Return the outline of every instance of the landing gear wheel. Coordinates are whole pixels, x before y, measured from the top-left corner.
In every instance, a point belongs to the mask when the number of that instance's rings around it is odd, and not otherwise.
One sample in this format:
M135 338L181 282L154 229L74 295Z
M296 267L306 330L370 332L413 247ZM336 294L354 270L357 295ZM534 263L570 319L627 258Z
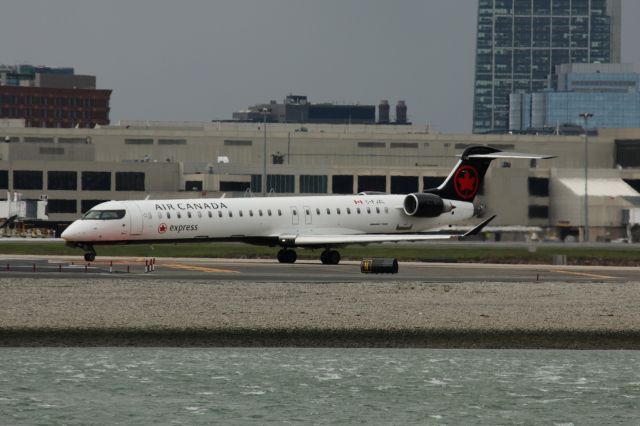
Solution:
M294 263L297 259L297 255L295 251L291 249L282 249L278 252L277 256L277 260L281 263L290 263L290 264Z
M326 250L322 252L320 259L323 264L338 265L341 259L339 252L335 250Z
M84 260L88 262L92 262L94 261L96 257L96 253L95 253L89 252L91 253L85 253L84 256Z

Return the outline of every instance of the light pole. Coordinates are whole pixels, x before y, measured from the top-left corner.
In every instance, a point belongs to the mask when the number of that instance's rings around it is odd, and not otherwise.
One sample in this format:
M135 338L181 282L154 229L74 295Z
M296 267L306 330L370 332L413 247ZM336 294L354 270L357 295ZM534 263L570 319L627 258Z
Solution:
M263 160L262 183L262 196L266 198L267 186L267 128L266 130L267 122L267 113L270 111L266 108L262 108L263 118L263 126L264 134L263 141Z
M588 210L589 212L588 197L588 122L589 118L594 117L592 113L584 112L578 115L583 118L584 122L584 229L583 242L589 242L589 217Z

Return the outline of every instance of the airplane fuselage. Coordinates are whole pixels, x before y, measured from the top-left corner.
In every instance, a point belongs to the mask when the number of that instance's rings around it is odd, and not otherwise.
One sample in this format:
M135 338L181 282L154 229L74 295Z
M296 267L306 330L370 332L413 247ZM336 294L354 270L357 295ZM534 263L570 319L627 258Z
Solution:
M65 230L62 237L68 241L93 245L125 243L168 242L191 240L233 240L270 245L296 246L295 236L375 234L397 234L422 232L470 219L474 212L473 203L451 200L452 210L435 217L417 217L408 215L402 207L406 195L369 194L359 195L276 197L119 201L104 202L91 210L98 212L111 212L109 217L94 217L90 214L76 221Z

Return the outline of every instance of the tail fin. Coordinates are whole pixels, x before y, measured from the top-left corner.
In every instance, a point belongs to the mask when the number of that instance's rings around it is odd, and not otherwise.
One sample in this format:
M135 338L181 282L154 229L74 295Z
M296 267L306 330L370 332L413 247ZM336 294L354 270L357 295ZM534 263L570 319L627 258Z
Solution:
M496 148L485 146L474 145L467 147L461 156L461 158L444 182L437 188L425 190L425 192L435 194L445 199L458 200L463 201L472 202L474 198L481 186L486 172L492 160L500 158L523 159L539 159L554 158L552 156L533 154L527 154L511 152L504 152Z

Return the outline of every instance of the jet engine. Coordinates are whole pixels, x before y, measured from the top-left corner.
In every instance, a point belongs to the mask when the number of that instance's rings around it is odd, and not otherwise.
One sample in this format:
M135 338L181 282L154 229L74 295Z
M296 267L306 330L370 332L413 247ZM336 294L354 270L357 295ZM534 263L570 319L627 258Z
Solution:
M442 214L451 211L454 207L449 200L444 200L437 195L426 193L413 193L407 195L404 200L403 205L405 214L417 217L436 217Z

